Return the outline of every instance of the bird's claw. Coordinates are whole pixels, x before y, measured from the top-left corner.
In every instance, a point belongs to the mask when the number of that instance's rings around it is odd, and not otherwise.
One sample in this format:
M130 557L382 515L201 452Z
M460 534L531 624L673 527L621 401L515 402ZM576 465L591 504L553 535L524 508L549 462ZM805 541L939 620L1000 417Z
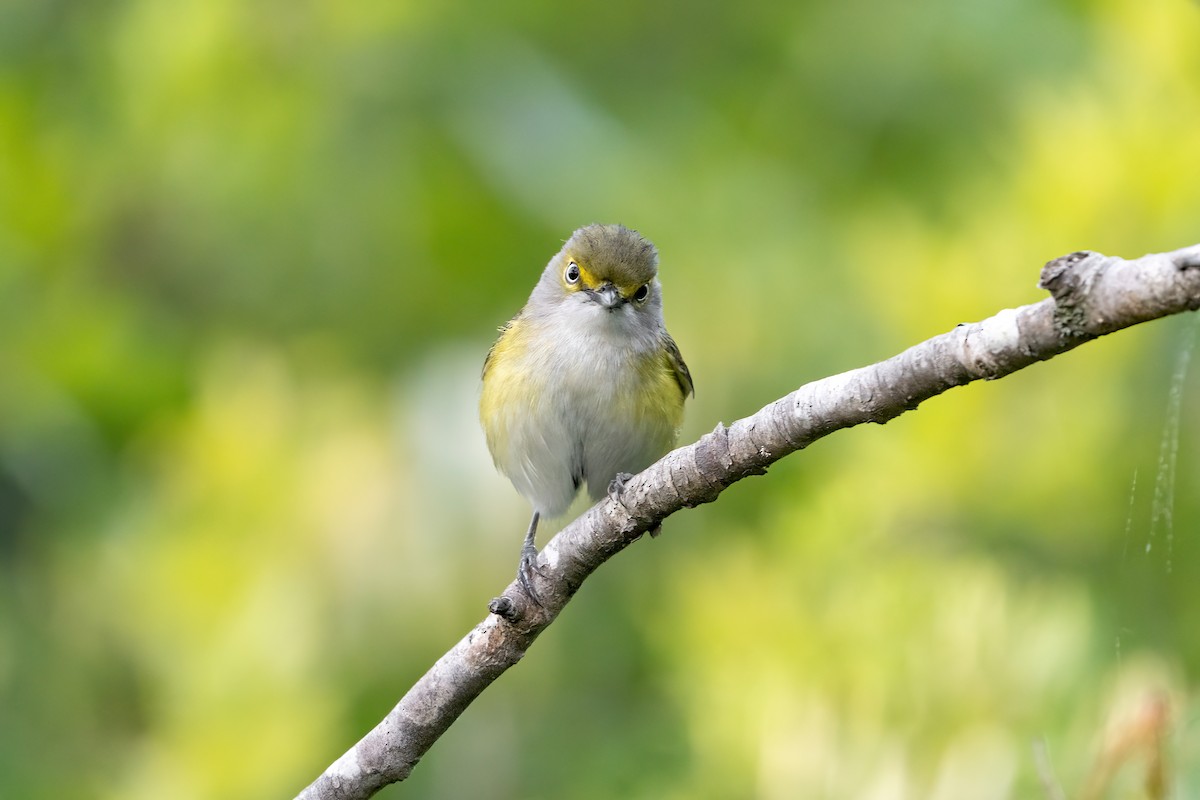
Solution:
M622 495L626 484L633 476L631 473L619 472L614 476L609 485L607 493L609 498L619 503L624 507L629 508L625 503Z
M531 577L531 572L543 577L545 576L537 562L538 550L531 544L522 547L517 574L517 579L522 588L536 606L542 607L542 603L538 594L534 588Z

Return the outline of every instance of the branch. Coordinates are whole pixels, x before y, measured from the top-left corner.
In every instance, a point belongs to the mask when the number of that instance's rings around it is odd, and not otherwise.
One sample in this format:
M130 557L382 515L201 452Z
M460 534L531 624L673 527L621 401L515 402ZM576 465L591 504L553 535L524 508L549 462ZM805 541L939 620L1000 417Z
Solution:
M514 582L490 606L491 613L444 655L375 727L298 796L303 800L366 799L383 787L406 778L422 756L486 687L520 659L539 634L551 624L588 575L608 559L678 510L713 501L726 487L747 476L764 474L770 464L835 431L868 422L881 424L954 387L981 379L994 380L1109 333L1153 319L1200 308L1200 244L1170 253L1149 255L1130 261L1082 251L1052 260L1042 269L1040 284L1052 296L1035 304L1005 310L981 322L960 325L882 362L813 382L728 427L720 425L696 442L673 451L627 482L620 494L601 501L553 537L539 556L540 575L533 576L543 607L534 606Z

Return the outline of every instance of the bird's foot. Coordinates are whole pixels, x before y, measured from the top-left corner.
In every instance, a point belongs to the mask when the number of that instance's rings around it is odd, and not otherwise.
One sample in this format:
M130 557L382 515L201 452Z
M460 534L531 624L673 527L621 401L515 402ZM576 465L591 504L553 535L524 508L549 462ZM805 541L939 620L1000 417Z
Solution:
M522 547L517 574L517 580L525 592L536 606L542 607L543 605L538 594L534 588L531 577L532 573L545 577L537 562L538 552L536 548L530 541Z
M609 498L619 503L624 507L628 509L622 495L626 484L633 476L631 473L619 472L613 478L609 485L607 493Z

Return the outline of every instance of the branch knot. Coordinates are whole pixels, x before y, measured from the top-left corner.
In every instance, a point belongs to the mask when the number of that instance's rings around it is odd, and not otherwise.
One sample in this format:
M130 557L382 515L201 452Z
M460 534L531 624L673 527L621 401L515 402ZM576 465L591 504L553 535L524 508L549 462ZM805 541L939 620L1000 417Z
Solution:
M1086 306L1091 288L1110 259L1101 254L1090 251L1078 251L1046 262L1041 272L1038 286L1049 291L1055 302L1054 322L1059 335L1068 340L1086 339L1095 336L1087 330Z

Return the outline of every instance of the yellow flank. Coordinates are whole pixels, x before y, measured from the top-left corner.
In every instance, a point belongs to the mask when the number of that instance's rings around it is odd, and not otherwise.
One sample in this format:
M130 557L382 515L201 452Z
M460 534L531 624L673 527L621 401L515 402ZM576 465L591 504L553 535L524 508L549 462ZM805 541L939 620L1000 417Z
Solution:
M480 398L480 416L489 448L497 465L501 465L502 453L507 451L509 413L519 413L523 405L528 413L538 392L531 376L524 368L527 337L523 335L522 321L517 316L501 329L501 334L490 350L484 364L482 392Z
M631 410L640 417L654 419L662 419L669 427L671 434L670 440L664 447L669 448L674 442L675 434L682 421L685 396L668 353L664 350L648 356L637 368L642 390L637 395L641 398L640 403L634 403Z

